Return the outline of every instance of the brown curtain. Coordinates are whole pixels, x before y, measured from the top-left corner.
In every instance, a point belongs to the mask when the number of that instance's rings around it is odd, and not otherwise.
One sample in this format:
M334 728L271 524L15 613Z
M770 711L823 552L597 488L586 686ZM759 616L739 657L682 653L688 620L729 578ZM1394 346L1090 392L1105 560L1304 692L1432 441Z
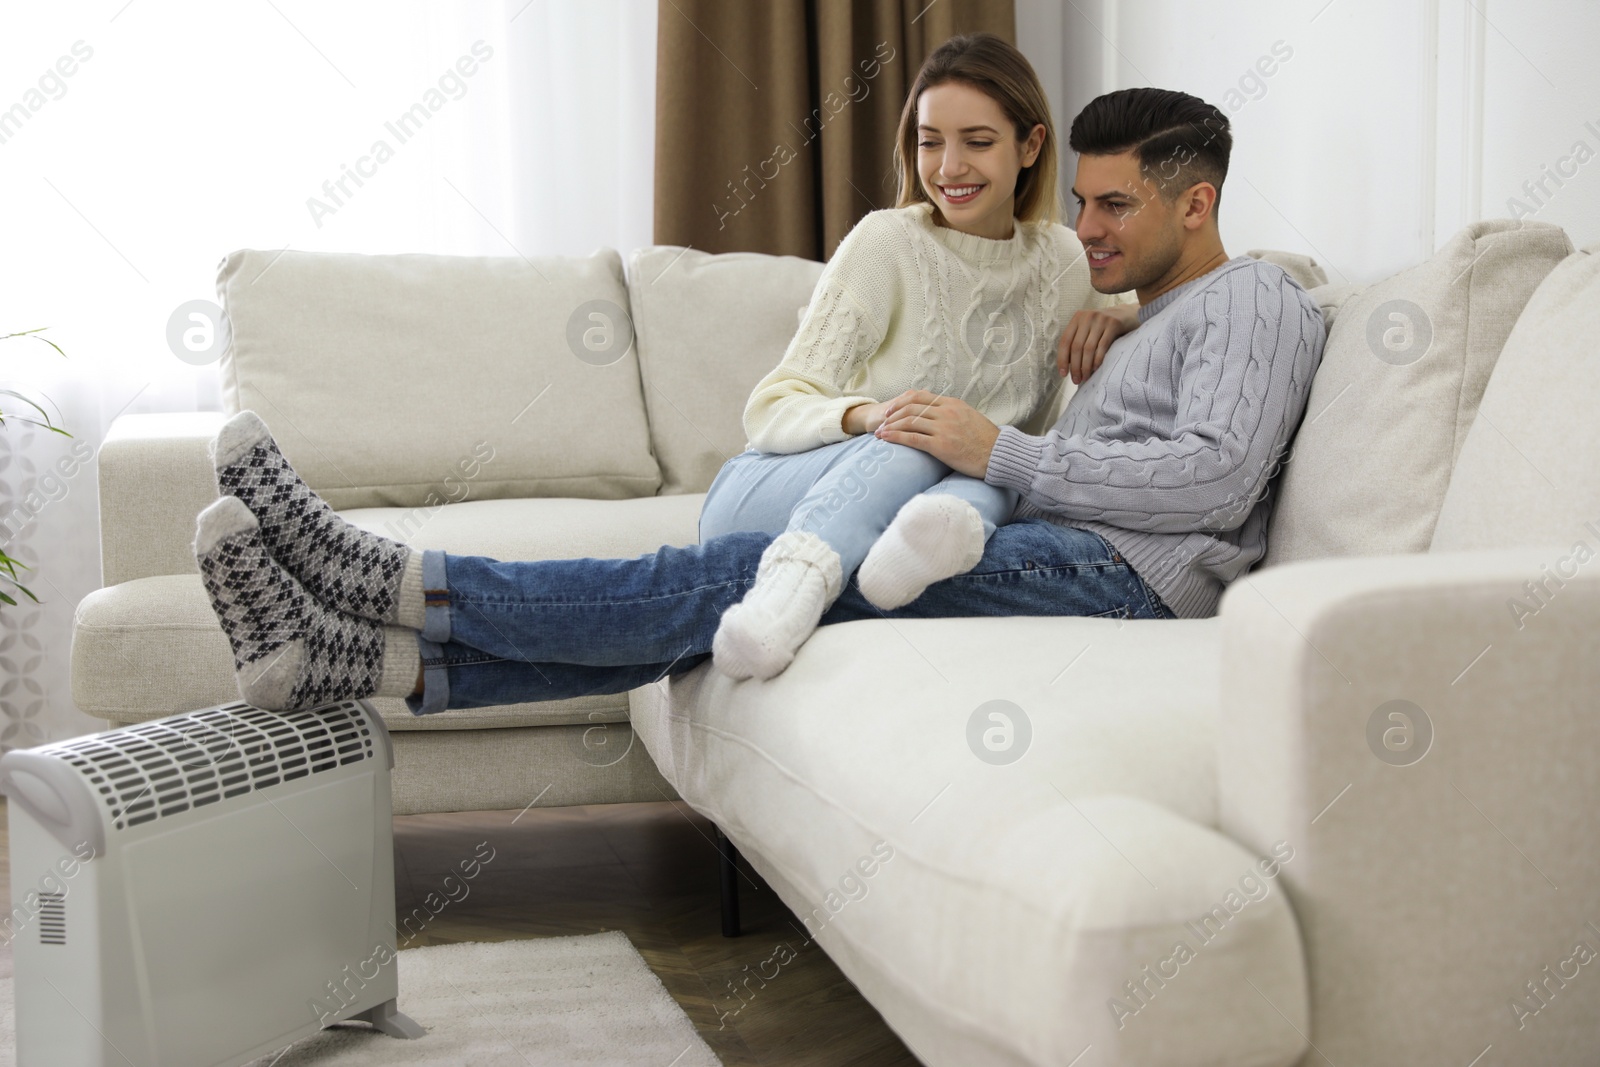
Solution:
M686 246L712 252L750 251L826 260L855 223L869 211L894 205L897 191L892 154L900 113L917 71L929 53L954 34L988 30L1015 44L1014 0L659 0L654 195L654 242Z

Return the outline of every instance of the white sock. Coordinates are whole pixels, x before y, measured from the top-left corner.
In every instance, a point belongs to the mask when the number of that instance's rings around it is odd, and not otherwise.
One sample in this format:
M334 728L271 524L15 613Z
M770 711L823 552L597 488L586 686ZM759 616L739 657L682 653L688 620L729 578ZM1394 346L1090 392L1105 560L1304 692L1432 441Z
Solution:
M811 532L786 532L773 541L762 555L755 583L742 601L725 611L713 642L713 658L717 668L734 679L758 678L766 680L782 672L817 625L822 615L838 596L842 586L841 562L836 551Z
M933 583L969 571L981 559L985 545L983 520L972 504L949 493L925 493L912 498L901 508L890 525L873 545L858 572L858 583L867 601L884 610L899 608L917 599Z

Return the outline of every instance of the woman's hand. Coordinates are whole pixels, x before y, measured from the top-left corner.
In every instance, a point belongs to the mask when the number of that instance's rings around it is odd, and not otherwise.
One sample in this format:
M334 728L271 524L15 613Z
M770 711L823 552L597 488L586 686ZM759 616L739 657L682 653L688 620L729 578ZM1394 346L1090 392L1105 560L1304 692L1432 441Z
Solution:
M1114 308L1078 311L1072 317L1058 342L1057 365L1058 373L1064 376L1071 375L1074 384L1080 384L1100 366L1111 344L1116 338L1138 327L1138 305L1119 305Z
M842 427L845 432L853 436L874 432L881 426L889 409L889 402L856 404L845 411L842 418Z

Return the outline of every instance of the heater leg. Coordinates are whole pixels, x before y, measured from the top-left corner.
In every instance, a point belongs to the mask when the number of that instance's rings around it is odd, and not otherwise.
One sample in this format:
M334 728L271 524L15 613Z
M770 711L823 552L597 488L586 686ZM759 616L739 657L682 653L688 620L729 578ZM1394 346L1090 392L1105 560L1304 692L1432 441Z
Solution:
M730 840L717 827L716 838L719 856L722 935L730 938L740 936L740 928L737 861L738 853Z
M352 1016L353 1019L361 1019L370 1023L379 1031L394 1037L412 1039L424 1037L427 1033L422 1027L407 1016L397 1011L395 999L391 999Z

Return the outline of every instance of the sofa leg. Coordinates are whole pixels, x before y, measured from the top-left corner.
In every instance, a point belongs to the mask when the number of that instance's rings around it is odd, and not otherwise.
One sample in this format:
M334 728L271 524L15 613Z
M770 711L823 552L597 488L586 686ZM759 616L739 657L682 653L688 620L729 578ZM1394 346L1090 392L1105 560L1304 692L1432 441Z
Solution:
M716 840L719 856L720 891L722 935L729 938L740 936L740 927L737 865L738 851L718 826L716 830Z

